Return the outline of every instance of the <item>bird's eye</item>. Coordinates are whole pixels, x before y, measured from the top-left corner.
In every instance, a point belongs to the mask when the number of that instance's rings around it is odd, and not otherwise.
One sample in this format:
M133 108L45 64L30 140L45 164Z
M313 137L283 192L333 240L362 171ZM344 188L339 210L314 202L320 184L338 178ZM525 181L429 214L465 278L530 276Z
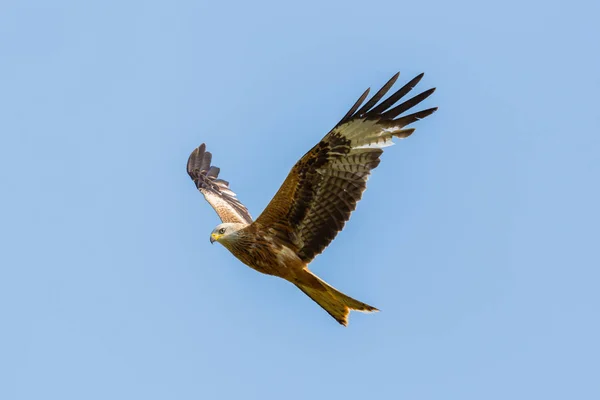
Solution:
M221 235L225 233L225 228L221 228L219 231L219 235L220 233Z

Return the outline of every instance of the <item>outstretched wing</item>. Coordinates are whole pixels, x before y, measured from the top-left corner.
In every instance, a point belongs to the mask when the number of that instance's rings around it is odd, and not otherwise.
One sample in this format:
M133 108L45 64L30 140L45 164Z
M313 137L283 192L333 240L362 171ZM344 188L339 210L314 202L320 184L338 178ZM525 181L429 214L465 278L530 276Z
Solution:
M222 222L247 223L252 223L252 219L247 209L236 197L235 193L230 190L228 182L218 178L219 168L211 165L212 154L205 150L205 144L203 143L191 153L187 165L187 172L210 205L214 208Z
M435 89L430 89L396 105L421 79L423 74L419 75L386 99L377 105L399 77L397 73L366 103L359 109L369 93L368 89L334 128L315 146L296 163L277 193L255 223L275 230L282 236L289 237L302 261L309 262L324 249L342 229L361 198L371 171L379 165L382 148L393 144L391 137L406 138L415 130L402 128L433 113L437 107L398 117L431 95Z

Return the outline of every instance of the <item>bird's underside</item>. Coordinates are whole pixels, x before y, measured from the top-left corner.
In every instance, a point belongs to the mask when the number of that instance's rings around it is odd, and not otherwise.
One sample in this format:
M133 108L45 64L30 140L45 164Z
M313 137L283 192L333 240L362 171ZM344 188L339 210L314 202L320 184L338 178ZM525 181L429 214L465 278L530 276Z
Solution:
M219 168L210 165L212 157L203 144L191 153L186 170L197 187L215 210L223 222L211 233L211 241L218 241L245 264L261 272L283 278L293 283L322 307L341 324L347 325L349 310L371 312L377 309L341 293L310 272L307 267L314 257L322 252L342 229L361 198L371 171L378 166L384 148L393 144L392 138L407 138L415 129L405 127L435 112L437 108L431 108L406 115L402 115L432 94L435 89L429 89L399 104L397 103L422 79L422 73L381 102L398 77L397 73L369 100L363 105L369 91L365 92L336 126L295 164L283 184L260 216L254 222L246 208L229 188L229 183L218 178Z

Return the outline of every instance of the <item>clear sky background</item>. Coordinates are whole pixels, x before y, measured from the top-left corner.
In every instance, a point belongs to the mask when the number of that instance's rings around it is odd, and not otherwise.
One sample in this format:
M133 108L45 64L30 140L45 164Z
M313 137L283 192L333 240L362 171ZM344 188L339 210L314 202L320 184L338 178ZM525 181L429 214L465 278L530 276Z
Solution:
M598 1L520 1L304 2L2 1L0 8L0 399L369 399L600 399L599 291L600 69ZM399 69L402 83L425 71L420 89L439 88L423 107L440 106L439 112L415 125L417 133L387 150L347 228L312 265L313 270L336 287L383 310L376 315L353 314L346 330L289 283L251 271L220 246L210 246L209 235L219 220L186 175L185 164L191 149L206 141L214 162L255 217L260 213L295 162L337 122L366 87L377 89Z

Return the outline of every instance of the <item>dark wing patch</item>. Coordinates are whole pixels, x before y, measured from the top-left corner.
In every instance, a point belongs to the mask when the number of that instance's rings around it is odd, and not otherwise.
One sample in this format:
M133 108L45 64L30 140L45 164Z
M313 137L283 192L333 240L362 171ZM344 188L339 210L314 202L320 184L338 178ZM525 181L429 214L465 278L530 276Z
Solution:
M396 73L363 107L359 108L366 98L369 90L364 93L334 129L296 163L277 193L256 221L260 228L270 228L285 234L289 237L301 259L308 263L328 245L342 229L361 198L371 171L379 165L382 148L392 144L392 137L404 138L413 133L414 129L404 127L435 112L438 108L432 108L397 118L401 114L419 103L433 93L434 89L426 91L394 107L396 103L418 83L423 74L416 77L378 105L376 105L386 94L398 78Z
M247 209L237 198L234 192L229 189L229 182L218 178L220 170L218 167L211 166L212 154L205 150L205 144L203 143L191 153L187 165L187 172L205 198L217 213L223 222L245 223L252 224L252 219Z

